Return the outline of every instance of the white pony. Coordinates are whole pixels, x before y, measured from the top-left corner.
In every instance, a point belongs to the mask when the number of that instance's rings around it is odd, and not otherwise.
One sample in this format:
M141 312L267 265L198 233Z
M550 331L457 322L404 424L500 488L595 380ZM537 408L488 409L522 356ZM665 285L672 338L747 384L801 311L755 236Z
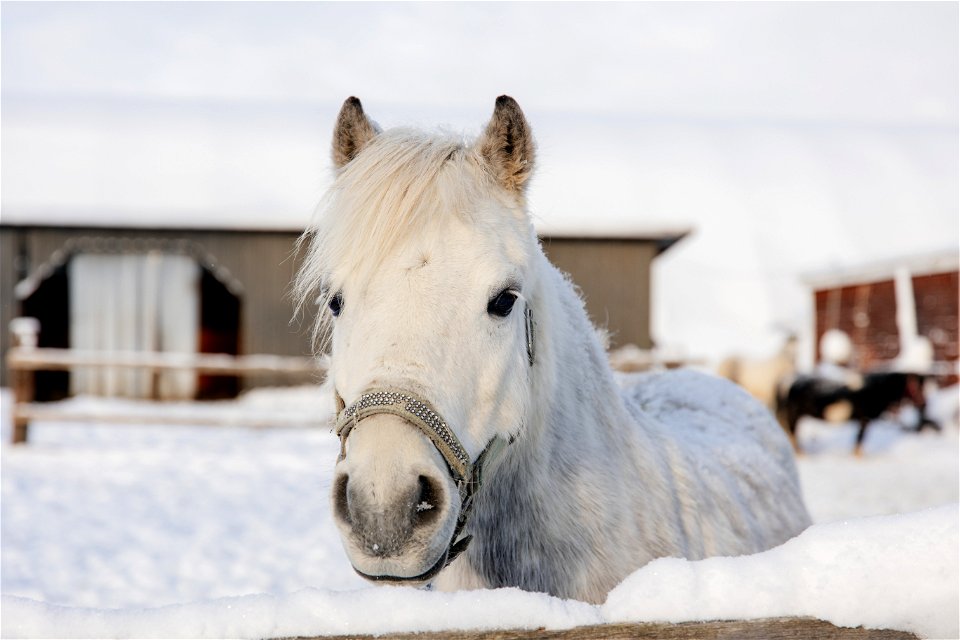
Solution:
M475 142L404 129L380 130L353 97L344 102L332 142L337 177L314 222L301 239L306 254L296 282L300 305L319 299L318 335L330 358L329 379L337 402L341 455L335 469L332 505L346 551L356 571L371 581L433 586L445 590L512 586L595 603L632 571L657 557L749 554L779 545L810 524L801 495L791 447L781 428L761 406L731 383L688 372L649 375L621 393L572 283L545 259L525 207L525 189L533 168L534 142L523 114L513 98L501 96L486 130Z

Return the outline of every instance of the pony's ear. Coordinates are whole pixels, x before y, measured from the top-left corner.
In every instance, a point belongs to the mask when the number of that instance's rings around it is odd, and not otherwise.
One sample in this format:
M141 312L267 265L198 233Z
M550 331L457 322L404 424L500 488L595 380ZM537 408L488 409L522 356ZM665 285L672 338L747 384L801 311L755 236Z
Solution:
M533 170L535 151L535 144L528 124L517 102L509 96L503 95L497 98L493 115L483 134L477 142L477 149L499 183L509 191L519 194L523 192L527 181Z
M364 113L360 100L355 97L349 97L344 103L339 113L335 127L332 148L332 159L337 170L341 169L355 157L380 131L379 126Z

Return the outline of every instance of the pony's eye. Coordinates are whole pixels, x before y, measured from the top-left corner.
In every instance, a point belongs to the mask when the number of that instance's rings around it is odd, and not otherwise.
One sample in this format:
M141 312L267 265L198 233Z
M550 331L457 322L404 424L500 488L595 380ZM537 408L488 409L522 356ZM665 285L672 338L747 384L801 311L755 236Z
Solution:
M330 310L333 316L339 316L342 310L343 302L342 292L338 292L329 299L328 304Z
M510 314L517 298L517 293L509 289L505 289L499 293L488 302L487 311L489 314L501 317L505 317Z

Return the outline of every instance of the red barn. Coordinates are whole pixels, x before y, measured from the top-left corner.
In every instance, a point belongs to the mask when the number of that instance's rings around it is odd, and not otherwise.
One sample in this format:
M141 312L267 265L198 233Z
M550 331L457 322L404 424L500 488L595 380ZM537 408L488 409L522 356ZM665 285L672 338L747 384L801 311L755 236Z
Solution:
M863 265L859 267L808 276L804 281L813 290L815 315L815 345L827 330L838 329L850 335L855 351L855 366L862 370L870 370L892 365L901 352L901 346L914 336L921 336L930 340L934 353L934 369L944 383L956 382L960 355L958 344L958 256L956 252L943 253Z

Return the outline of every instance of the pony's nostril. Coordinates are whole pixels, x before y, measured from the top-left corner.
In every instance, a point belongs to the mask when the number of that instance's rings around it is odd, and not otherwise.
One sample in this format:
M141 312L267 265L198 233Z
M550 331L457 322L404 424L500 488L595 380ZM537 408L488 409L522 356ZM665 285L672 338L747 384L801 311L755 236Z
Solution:
M415 526L422 526L436 521L440 514L441 508L442 491L436 482L424 475L419 475L418 480L419 489L414 508L414 520Z
M335 480L333 492L333 499L335 515L347 523L351 523L350 513L347 492L349 478L347 474L341 474Z

